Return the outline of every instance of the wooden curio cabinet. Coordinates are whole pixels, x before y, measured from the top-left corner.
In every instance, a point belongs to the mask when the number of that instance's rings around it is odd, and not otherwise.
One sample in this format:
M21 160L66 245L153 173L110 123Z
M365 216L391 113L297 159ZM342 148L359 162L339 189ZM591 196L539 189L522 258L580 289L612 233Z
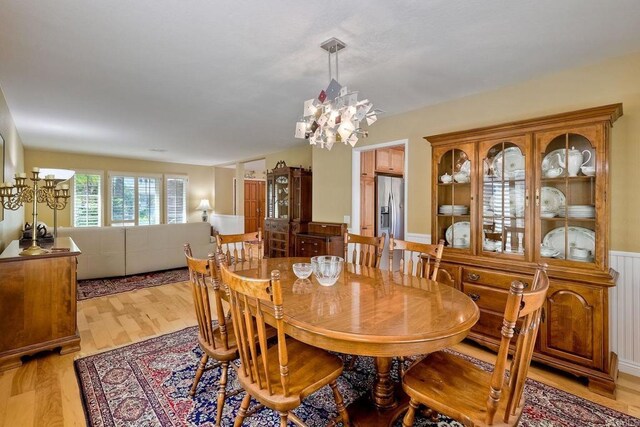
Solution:
M481 317L468 338L494 349L498 349L504 305L511 280L519 280L530 284L537 264L548 264L550 286L543 312L533 359L589 379L589 388L603 395L614 396L617 373L617 357L609 348L608 288L615 285L617 273L609 268L610 191L608 163L611 125L622 113L622 104L617 104L472 130L425 137L432 144L432 242L445 238L446 244L442 267L450 273L457 287L475 300L481 311Z
M267 216L265 220L264 238L265 242L265 254L269 257L284 257L293 256L295 243L294 234L306 230L306 225L311 219L311 196L312 180L311 171L300 167L287 167L284 161L276 163L276 167L267 174Z

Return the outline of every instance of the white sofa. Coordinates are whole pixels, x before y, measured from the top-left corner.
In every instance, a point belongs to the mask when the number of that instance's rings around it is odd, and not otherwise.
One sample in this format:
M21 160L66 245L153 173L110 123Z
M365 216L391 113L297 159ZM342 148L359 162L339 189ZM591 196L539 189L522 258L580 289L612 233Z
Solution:
M96 278L122 276L187 266L183 250L184 243L190 243L194 256L203 258L215 249L210 237L210 224L203 222L197 223L171 224L125 227L59 227L58 236L72 238L82 253L78 258L78 280Z

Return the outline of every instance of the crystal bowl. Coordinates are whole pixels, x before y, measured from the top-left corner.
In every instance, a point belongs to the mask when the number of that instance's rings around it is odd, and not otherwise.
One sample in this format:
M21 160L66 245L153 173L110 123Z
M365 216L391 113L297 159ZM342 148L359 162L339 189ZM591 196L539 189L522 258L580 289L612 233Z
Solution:
M319 283L324 286L330 286L336 283L342 271L344 261L343 258L335 256L316 256L311 258L311 262L314 274Z
M312 264L310 263L294 263L292 267L293 269L294 274L300 279L305 279L309 277L313 271Z

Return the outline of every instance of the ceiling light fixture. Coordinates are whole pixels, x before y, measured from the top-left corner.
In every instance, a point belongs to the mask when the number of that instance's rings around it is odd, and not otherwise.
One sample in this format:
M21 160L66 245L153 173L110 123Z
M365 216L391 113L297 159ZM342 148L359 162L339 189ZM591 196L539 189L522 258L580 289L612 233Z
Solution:
M377 115L382 111L373 109L373 104L367 99L358 102L358 92L349 92L346 86L339 85L338 52L346 47L345 43L336 38L332 38L322 43L320 47L328 52L329 64L329 78L330 82L327 88L321 91L317 98L311 99L304 102L303 118L296 125L295 138L308 139L311 145L318 145L322 148L331 149L334 143L341 142L348 144L353 148L360 138L366 137L368 133L359 126L364 119L369 126L377 120ZM335 80L332 74L332 55L335 55Z

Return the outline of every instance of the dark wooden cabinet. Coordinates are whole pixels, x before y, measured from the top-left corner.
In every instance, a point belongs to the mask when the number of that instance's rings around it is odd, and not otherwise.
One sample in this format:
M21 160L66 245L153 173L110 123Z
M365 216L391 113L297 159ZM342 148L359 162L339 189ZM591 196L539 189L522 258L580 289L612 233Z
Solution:
M290 257L295 251L295 246L294 234L306 230L306 225L311 219L311 200L312 178L311 171L300 167L287 167L284 161L280 161L273 170L269 171L267 175L267 217L265 221L264 237L265 243L265 254L269 257Z
M0 371L21 366L21 356L34 354L41 351L59 348L62 355L80 349L80 338L77 327L76 294L77 290L76 269L79 250L70 238L56 238L56 247L67 249L37 256L19 256L21 249L17 240L10 243L0 257L0 323L4 332L0 336Z
M614 396L617 373L617 357L609 348L608 289L616 284L617 273L609 268L610 190L609 166L610 136L612 124L622 113L622 104L617 104L466 131L425 137L432 145L432 242L446 239L443 266L455 279L455 285L476 302L482 313L468 338L494 349L498 349L507 289L513 279L530 284L537 264L548 264L550 285L543 311L533 359L589 379L589 388L600 394Z
M332 255L344 257L344 238L347 228L346 224L334 223L310 222L307 226L307 231L296 234L295 238L296 240L295 256L304 257L310 257L322 255Z

